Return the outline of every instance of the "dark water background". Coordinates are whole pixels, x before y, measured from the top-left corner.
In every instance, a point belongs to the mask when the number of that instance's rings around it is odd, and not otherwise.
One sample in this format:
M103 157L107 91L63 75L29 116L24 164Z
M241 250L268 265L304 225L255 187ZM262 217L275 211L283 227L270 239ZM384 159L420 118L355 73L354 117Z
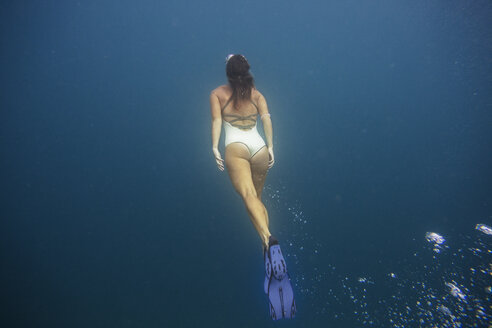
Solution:
M0 79L1 83L0 152L0 276L1 295L0 320L3 327L323 327L460 327L483 327L490 312L490 245L492 237L473 229L477 223L492 224L492 3L488 1L386 1L73 1L7 1L0 3ZM224 57L230 53L243 53L249 59L257 86L268 99L275 130L276 165L268 176L265 197L273 231L283 243L295 287L299 314L292 322L272 323L268 316L267 300L262 290L263 273L260 242L226 176L216 169L211 151L208 97L210 90L225 82ZM430 230L445 235L447 248L437 254L423 237ZM445 283L452 280L468 295L467 302L450 295ZM471 278L472 268L486 270ZM485 307L485 315L477 315L480 306ZM456 319L441 308L444 303Z

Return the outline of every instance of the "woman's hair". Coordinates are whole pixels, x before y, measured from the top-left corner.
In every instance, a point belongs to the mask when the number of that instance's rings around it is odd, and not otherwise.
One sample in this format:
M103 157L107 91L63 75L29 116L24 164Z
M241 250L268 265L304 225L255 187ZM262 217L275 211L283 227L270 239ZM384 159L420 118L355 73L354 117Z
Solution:
M234 56L229 56L227 61L226 68L226 74L230 85L232 89L232 95L231 97L233 102L234 108L237 108L238 104L242 101L251 99L251 92L254 87L254 83L253 76L249 73L250 66L248 62L244 56L239 54L232 55Z

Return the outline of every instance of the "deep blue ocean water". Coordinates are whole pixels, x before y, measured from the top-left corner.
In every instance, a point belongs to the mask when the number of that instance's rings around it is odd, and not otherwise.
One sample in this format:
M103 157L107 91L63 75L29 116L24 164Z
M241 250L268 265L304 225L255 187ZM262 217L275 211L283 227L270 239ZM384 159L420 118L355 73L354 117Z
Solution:
M351 1L68 1L5 1L0 4L0 182L0 284L1 290L0 325L6 327L486 327L491 318L492 236L475 227L479 224L492 225L492 2L483 0L471 1ZM260 241L225 173L217 171L211 150L208 93L225 81L224 57L229 53L242 53L249 59L258 89L266 96L273 119L276 162L267 179L264 195L273 233L279 238L288 261L299 312L294 320L273 323L268 314L267 298L263 293L263 261ZM431 231L445 240L428 238Z

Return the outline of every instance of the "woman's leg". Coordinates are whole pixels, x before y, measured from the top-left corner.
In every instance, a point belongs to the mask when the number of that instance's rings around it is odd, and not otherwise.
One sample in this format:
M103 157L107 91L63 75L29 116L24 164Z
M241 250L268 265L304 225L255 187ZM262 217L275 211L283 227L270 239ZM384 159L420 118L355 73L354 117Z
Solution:
M260 164L256 163L254 169L249 159L249 152L245 145L238 143L234 143L227 146L225 160L226 165L232 184L243 200L251 220L261 238L264 245L268 245L268 239L270 235L268 228L268 218L266 210L262 202L258 197L257 191L253 182L253 177L252 172L254 170L255 175L260 171L256 166ZM267 156L266 166L268 162L268 158Z
M265 147L260 150L250 159L252 176L253 184L254 184L258 199L262 202L262 193L267 174L268 170L269 153L267 147ZM267 211L265 207L265 212L267 228L269 225L269 219Z

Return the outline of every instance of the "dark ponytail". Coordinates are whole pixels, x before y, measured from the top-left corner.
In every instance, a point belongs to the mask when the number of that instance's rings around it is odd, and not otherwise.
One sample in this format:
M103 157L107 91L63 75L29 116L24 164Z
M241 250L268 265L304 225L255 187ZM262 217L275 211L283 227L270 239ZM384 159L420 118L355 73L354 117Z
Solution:
M251 100L251 93L254 86L254 81L253 77L249 71L250 66L245 57L239 54L237 55L233 55L227 62L226 68L226 72L228 79L229 84L231 87L233 92L231 97L233 102L234 108L238 108L239 103L245 100Z

